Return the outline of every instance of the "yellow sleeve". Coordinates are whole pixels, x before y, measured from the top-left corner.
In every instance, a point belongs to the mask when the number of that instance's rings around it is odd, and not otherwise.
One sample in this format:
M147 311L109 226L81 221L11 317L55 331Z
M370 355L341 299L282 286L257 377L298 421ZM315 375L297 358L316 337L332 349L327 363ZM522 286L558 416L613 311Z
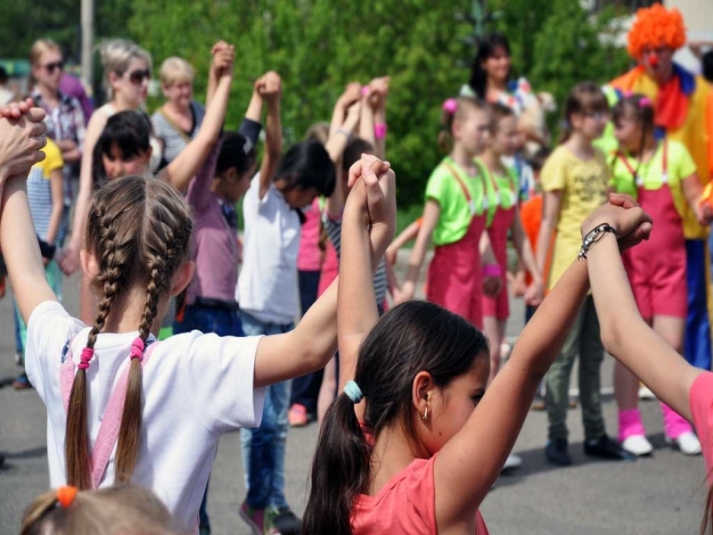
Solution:
M691 155L684 145L675 141L668 141L669 162L670 174L669 179L683 180L691 176L697 172L697 166Z
M558 147L550 156L545 163L541 171L541 181L542 189L547 192L560 190L561 191L565 189L567 176L567 167L565 147Z
M64 162L59 148L54 141L47 139L47 145L42 150L45 154L45 159L41 164L43 171L43 176L45 179L49 179L52 172L58 169L62 169L64 165Z

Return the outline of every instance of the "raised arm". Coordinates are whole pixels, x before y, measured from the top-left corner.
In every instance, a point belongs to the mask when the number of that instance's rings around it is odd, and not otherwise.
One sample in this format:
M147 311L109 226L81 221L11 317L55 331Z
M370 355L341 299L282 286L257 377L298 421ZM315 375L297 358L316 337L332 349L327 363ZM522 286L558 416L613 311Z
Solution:
M267 115L265 133L265 149L260 170L259 198L263 199L271 184L278 165L282 150L282 131L280 110L281 80L277 72L271 71L262 77L257 84L263 98L267 105Z
M374 109L375 137L375 145L376 155L380 158L385 159L385 141L387 132L386 111L386 101L388 94L390 77L382 77L374 80L370 85L371 92L369 100Z
M396 300L397 304L413 299L421 267L425 258L428 247L434 230L440 217L441 211L440 204L436 201L432 199L428 199L425 204L422 219L422 224L417 236L415 244L410 257L407 276L402 286L401 293Z
M603 342L605 349L635 375L663 401L684 417L690 420L689 390L694 380L703 371L693 367L650 328L642 319L633 296L626 272L621 261L616 240L608 234L592 247L588 255L589 274ZM593 219L588 225L595 227L600 221Z
M190 141L183 151L167 166L165 175L173 186L180 191L185 193L191 181L203 164L218 140L222 129L229 100L232 81L232 69L234 58L234 48L222 42L216 45L213 50L215 54L210 73L210 79L217 77L214 94L207 106L205 116L196 138Z
M343 94L338 98L334 108L330 124L330 137L343 125L348 109L356 102L361 99L362 86L357 82L352 82L347 85Z
M57 299L46 279L44 265L30 212L27 196L25 176L16 175L6 181L2 197L2 205L0 209L0 243L10 279L21 316L26 323L34 309L43 302Z
M34 164L44 160L45 154L39 150L45 145L45 140L42 136L46 133L46 126L43 122L45 111L39 108L30 108L33 104L31 99L20 103L14 103L9 106L0 108L0 195L6 180L16 174L27 173Z
M96 112L91 116L87 129L80 169L79 188L75 205L71 236L68 244L65 248L60 264L63 271L67 274L71 274L79 269L79 252L82 246L93 189L93 181L92 172L94 148L108 120L107 115L101 112Z
M352 133L360 119L361 103L357 101L349 108L345 121L337 131L330 136L325 147L336 167L341 171L341 166L340 164L343 153L351 137ZM338 220L341 216L345 201L346 194L344 190L344 184L340 175L332 194L327 200L326 207L327 215L334 220Z
M495 481L520 431L539 383L561 349L587 293L589 285L587 263L575 261L561 278L523 331L508 363L496 377L464 426L440 451L435 463L436 513L439 531L467 524ZM597 211L623 236L636 235L640 240L650 228L649 219L639 208L625 209L609 205ZM486 435L489 440L477 440ZM638 349L642 347L639 340Z
M302 375L323 368L333 356L337 346L337 290L341 275L309 310L294 330L287 334L265 337L259 344L255 367L255 386L262 386ZM395 195L393 183L393 173L381 175L381 179L374 184L376 177L369 175L365 177L370 189L368 198L371 221L371 231L368 235L368 243L361 242L360 254L366 256L366 263L361 256L358 264L366 271L356 274L359 282L350 281L339 293L349 291L358 285L360 294L371 294L375 314L375 299L373 295L373 275L389 242L393 237L393 229L395 225ZM366 228L369 221L364 219L364 208L360 208L362 218L358 221L351 215L344 221L351 240L354 233L353 224ZM355 196L359 195L359 188L365 186L359 181ZM378 170L378 160L369 160ZM383 193L377 194L374 187Z

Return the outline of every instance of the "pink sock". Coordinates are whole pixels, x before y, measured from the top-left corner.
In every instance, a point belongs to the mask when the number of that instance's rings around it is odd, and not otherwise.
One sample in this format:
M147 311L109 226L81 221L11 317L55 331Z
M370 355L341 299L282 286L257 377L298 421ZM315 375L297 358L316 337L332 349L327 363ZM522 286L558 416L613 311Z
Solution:
M645 435L645 430L642 421L639 409L631 409L627 410L619 410L619 433L618 438L620 442L632 436Z
M664 420L665 433L670 438L675 439L684 433L693 431L689 422L667 405L662 402L661 404Z

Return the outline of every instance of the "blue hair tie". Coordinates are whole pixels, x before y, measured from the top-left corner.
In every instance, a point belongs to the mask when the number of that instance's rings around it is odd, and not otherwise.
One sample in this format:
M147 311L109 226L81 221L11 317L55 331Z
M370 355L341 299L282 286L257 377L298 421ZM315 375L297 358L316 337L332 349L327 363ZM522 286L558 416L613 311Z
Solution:
M346 384L344 388L344 392L354 404L359 403L364 397L364 396L359 386L354 381L350 380Z

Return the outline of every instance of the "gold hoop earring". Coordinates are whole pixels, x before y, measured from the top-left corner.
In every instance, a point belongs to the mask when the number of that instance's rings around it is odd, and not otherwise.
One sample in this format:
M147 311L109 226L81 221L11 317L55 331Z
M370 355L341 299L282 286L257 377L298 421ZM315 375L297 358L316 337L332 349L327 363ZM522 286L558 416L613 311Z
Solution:
M421 418L423 421L427 421L428 419L428 407L427 405L423 416L421 416Z

